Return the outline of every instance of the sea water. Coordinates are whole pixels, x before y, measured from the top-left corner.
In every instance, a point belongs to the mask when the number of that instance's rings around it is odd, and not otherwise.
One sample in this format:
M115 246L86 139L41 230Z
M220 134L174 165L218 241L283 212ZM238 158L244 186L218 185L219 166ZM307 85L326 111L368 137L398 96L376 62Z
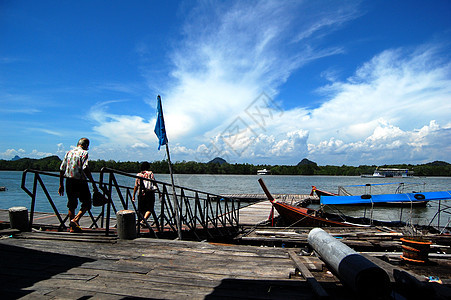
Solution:
M264 194L258 182L262 177L270 192L274 194L310 194L313 185L322 190L337 193L340 185L353 194L369 193L367 184L371 184L371 194L388 193L394 193L400 181L406 184L405 192L420 191L424 192L431 191L446 191L451 190L451 177L376 178L363 178L356 176L314 176L250 175L209 175L175 174L174 179L176 185L214 194ZM430 220L434 218L433 225L437 225L438 219L435 215L439 207L439 202L429 202L427 207L407 208L398 208L376 207L373 211L368 207L356 206L340 207L334 207L330 209L344 214L358 217L362 216L371 217L371 212L374 219L394 221L400 220L411 221L415 224L428 225ZM14 206L24 206L30 209L31 205L31 198L21 187L21 183L23 172L17 171L0 171L0 186L4 186L8 189L0 194L0 209L7 209ZM67 198L58 195L59 180L58 173L51 173L56 176L40 175L50 196L60 212L65 214ZM52 212L53 210L44 192L38 183L35 211ZM125 176L117 176L118 184L133 187L135 179ZM451 209L442 213L440 221L441 227L449 223ZM28 173L24 184L28 190L33 191L33 173ZM155 174L156 180L168 183L172 180L169 174ZM441 210L451 206L451 201L440 201ZM94 178L98 181L99 173L93 173ZM158 205L155 206L158 214Z

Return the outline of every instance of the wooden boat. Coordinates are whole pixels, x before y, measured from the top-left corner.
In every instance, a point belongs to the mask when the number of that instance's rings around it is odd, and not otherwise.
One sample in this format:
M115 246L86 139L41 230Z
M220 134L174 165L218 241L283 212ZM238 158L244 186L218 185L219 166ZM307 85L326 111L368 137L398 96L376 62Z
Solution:
M372 225L381 226L394 227L405 226L405 222L395 221L384 221L372 220L368 218L359 218L329 213L318 210L300 207L281 202L274 199L261 178L260 177L259 182L262 188L272 205L277 211L282 218L292 226L301 227L305 226L310 227L368 227Z
M312 190L310 194L312 197L315 193L320 199L321 204L349 205L354 205L359 206L366 205L375 205L379 207L426 207L429 200L427 199L424 200L413 197L409 198L404 198L405 201L394 200L400 197L393 197L388 195L401 195L406 193L384 194L387 196L382 196L372 195L379 199L377 202L373 201L355 201L355 198L345 198L349 197L354 196L348 193L347 195L341 195L317 189L315 186L312 186ZM347 199L345 200L337 200L337 203L332 203L332 200L328 199L326 204L321 201L322 197L328 197L333 196L344 197L340 199ZM360 195L357 197L367 197L367 199L372 199L371 195L366 194L364 195ZM419 193L415 193L416 195L421 194ZM385 198L385 201L381 200Z
M451 200L451 191L438 191L434 192L408 193L384 194L377 194L373 195L367 194L352 196L322 196L320 199L321 204L326 205L335 204L333 205L364 204L393 203L405 203L411 205L418 202L423 202L445 200Z
M7 190L6 187L2 186L0 186L0 191L6 191Z
M319 197L324 196L338 196L338 194L333 193L317 189L316 186L312 186L312 190L311 191L310 196L314 196L315 194Z
M337 218L336 220L323 217L324 216L317 211L312 209L300 207L295 206L272 199L270 199L273 206L286 222L287 222L292 226L301 227L305 226L310 227L354 227L359 225L341 221Z

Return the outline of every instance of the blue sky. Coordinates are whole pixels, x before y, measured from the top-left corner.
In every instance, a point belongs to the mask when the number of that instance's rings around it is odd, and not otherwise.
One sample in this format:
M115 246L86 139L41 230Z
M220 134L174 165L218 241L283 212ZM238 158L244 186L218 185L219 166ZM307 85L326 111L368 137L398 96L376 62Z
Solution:
M451 3L445 0L423 1L111 1L15 1L2 0L0 7L0 159L10 159L15 156L35 158L57 155L61 157L82 137L91 138L90 159L125 161L161 160L166 158L164 149L159 151L154 129L156 117L156 97L161 94L172 161L192 160L205 162L219 155L231 163L278 164L296 164L305 157L322 165L343 165L407 163L417 164L438 160L451 161Z

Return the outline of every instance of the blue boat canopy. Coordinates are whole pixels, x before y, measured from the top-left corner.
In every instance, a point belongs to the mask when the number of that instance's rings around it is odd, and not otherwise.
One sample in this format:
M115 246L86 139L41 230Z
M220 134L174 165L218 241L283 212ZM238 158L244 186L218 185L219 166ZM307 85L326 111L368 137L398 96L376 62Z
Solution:
M426 201L451 200L451 191L438 191L436 192L406 193L394 194L385 194L367 195L345 196L321 196L320 199L321 204L326 205L334 204L335 205L358 204L385 203L383 202L403 202Z

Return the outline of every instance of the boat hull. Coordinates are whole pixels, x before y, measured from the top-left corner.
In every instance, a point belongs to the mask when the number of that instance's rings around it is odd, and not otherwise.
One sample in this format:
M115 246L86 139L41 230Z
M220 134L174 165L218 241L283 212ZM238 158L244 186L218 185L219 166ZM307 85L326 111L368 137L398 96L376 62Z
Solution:
M301 227L354 227L359 226L356 224L351 224L327 219L322 217L318 215L318 211L306 208L297 207L281 202L274 201L271 202L273 206L282 217L285 221L289 222L292 226Z

